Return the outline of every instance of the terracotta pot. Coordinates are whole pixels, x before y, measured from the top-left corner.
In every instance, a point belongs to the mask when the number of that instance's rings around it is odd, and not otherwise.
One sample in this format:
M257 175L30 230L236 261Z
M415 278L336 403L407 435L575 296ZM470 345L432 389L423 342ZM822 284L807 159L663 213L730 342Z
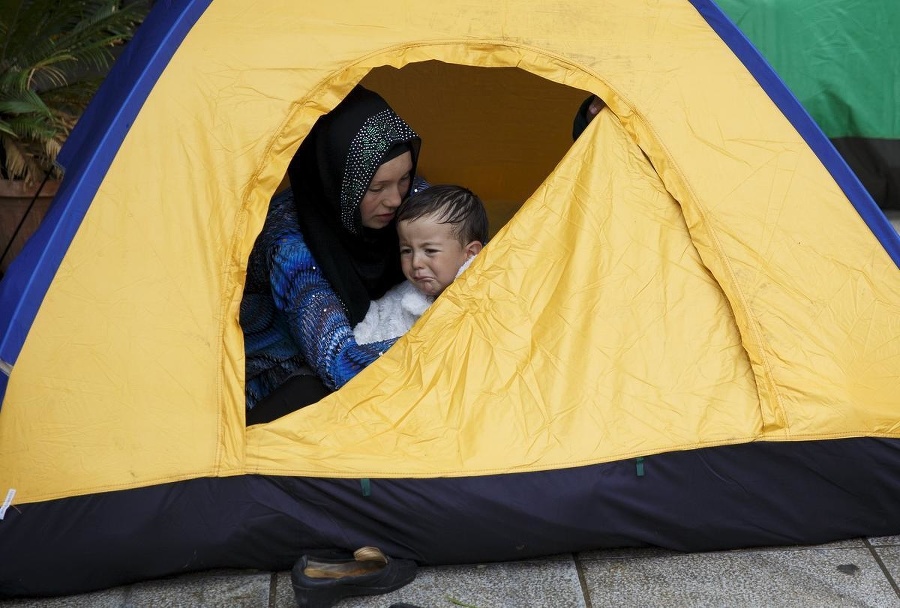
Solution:
M37 228L45 215L50 204L57 191L60 182L52 180L45 183L42 189L40 182L29 185L21 181L0 180L0 255L7 247L24 216L25 220L9 250L0 262L0 274L5 273L10 263L21 250L24 244ZM39 187L40 194L26 218L26 213Z

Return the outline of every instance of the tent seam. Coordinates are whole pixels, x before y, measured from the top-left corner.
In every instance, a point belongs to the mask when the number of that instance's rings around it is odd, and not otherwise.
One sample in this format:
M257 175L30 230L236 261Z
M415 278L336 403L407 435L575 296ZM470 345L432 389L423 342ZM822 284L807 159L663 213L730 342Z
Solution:
M642 113L634 109L634 113L652 135L656 143L664 152L666 159L672 166L699 213L717 253L725 266L727 274L737 294L739 302L747 317L749 328L760 347L759 352L760 360L766 372L766 379L771 388L777 410L775 423L779 414L783 420L782 431L786 437L792 437L790 430L782 396L775 384L773 371L764 347L768 343L764 340L757 317L752 313L746 296L737 279L729 258L725 253L717 234L708 220L708 215L703 205L675 159L656 130L644 117ZM757 386L757 395L760 406L760 414L765 424L765 416L763 416L762 400ZM679 206L684 207L679 200Z

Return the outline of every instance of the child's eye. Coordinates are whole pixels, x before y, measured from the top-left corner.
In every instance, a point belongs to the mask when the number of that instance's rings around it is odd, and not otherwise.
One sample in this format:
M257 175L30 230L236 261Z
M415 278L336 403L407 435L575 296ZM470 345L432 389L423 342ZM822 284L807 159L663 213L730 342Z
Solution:
M435 249L426 249L424 250L426 254L431 255L438 253L439 251Z
M401 248L400 250L400 254L403 255L408 255L411 253L411 249L407 248Z

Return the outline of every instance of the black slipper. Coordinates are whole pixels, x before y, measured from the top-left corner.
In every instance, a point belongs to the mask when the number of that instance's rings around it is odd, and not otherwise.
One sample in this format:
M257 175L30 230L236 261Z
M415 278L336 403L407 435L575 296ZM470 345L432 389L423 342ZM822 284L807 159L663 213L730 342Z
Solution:
M365 547L356 551L352 558L328 558L303 555L294 566L291 573L292 585L299 608L329 608L339 600L350 596L383 594L396 590L414 580L417 572L417 566L415 561L389 558L375 547Z

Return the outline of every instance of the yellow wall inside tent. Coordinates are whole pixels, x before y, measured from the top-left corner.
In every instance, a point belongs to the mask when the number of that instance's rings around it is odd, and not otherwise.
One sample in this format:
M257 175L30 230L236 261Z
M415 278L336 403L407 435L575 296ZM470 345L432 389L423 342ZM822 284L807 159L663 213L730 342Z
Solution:
M487 205L492 236L507 222L552 170L572 144L572 124L577 109L589 94L516 68L490 68L451 64L432 60L407 65L400 70L390 66L376 67L364 77L361 84L380 93L425 141L419 161L419 174L433 184L450 183L465 185L477 193ZM277 190L290 187L286 174Z
M382 94L394 108L424 138L419 173L432 183L455 183L470 187L487 203L492 234L496 233L534 192L572 145L572 125L576 111L587 96L584 91L562 85L517 68L484 68L427 61L408 65L400 71L390 67L376 68L363 79L362 84Z
M535 0L449 1L429 6L427 19L404 3L296 3L216 0L189 33L139 114L58 271L10 378L0 418L0 486L17 488L17 503L209 476L254 472L347 477L466 475L568 467L672 450L757 440L816 439L860 435L899 437L897 392L900 348L900 273L807 146L689 3L675 0L578 0L560 5ZM243 343L237 316L247 257L292 154L312 123L373 69L427 61L490 68L517 68L580 91L598 92L610 105L461 279L396 346L337 394L274 423L244 430ZM528 121L519 128L524 145L532 146L535 130ZM573 106L559 119L568 138Z

